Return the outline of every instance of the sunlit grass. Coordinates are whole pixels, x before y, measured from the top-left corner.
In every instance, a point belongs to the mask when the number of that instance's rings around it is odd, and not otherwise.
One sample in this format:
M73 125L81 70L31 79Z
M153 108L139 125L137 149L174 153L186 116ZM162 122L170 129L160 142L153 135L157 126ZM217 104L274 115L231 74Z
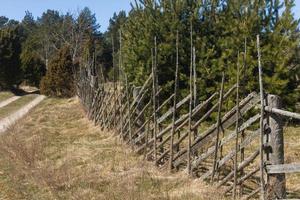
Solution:
M150 163L143 161L143 157L136 154L116 136L108 132L101 132L99 127L94 127L86 118L77 100L53 99L46 99L25 118L16 125L5 135L0 137L0 188L0 199L8 196L12 199L215 199L223 199L218 191L198 180L189 179L185 173L170 174L159 170Z
M31 94L32 95L27 95L23 96L15 101L13 102L12 102L4 107L0 108L0 119L6 117L19 109L31 101L35 98L37 97L37 95Z
M14 94L10 92L6 91L2 91L4 92L0 92L0 102L5 100L9 98L14 96Z
M284 128L284 135L285 159L285 163L300 163L300 126L290 126ZM287 185L287 189L289 193L289 198L299 198L300 196L300 174L298 173L294 173L292 174L288 174L286 175Z

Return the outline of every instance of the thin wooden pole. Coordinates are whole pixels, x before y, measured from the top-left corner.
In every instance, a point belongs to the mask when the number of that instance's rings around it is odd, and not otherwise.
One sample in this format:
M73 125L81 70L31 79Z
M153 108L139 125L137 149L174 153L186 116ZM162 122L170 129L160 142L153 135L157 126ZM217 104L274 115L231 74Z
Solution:
M213 182L215 173L217 166L218 151L219 145L219 135L221 127L221 115L223 100L224 86L225 78L225 74L223 71L222 76L222 80L220 93L218 109L217 126L217 133L215 147L214 159L212 171L211 182Z
M192 70L193 66L193 33L192 35L193 31L193 25L191 20L190 25L190 65Z
M193 83L194 95L193 93L194 99L194 107L196 107L197 101L197 79L196 64L196 51L194 46L193 48Z
M154 139L154 160L157 160L157 122L156 101L156 96L157 92L156 83L156 59L153 57L156 57L157 53L157 41L155 36L154 41L154 47L155 45L154 52L154 56L153 53L153 49L152 52L152 65L153 83L153 95L152 93L153 99L153 119L154 127L153 131Z
M191 28L190 32L191 38L191 56L190 73L189 81L190 91L189 108L189 122L188 139L188 155L187 153L188 159L188 163L187 170L188 174L191 174L191 154L192 136L192 111L193 93L193 39L192 35L193 27L191 22Z
M145 146L146 144L144 151L144 159L147 159L147 151L149 138L150 126L150 120L148 120L147 125L146 135ZM151 116L148 117L151 118Z
M122 63L123 65L122 60L122 33L120 29L119 31L119 41L120 45L119 60L119 89L120 93L122 93L121 86L121 75ZM122 96L124 95L120 95L119 104L120 102L120 128L121 136L123 136L123 120L122 103Z
M131 144L132 137L131 122L130 106L129 90L129 86L127 76L125 73L125 77L126 93L126 98L128 110L129 115L128 118L128 125L129 137L129 141Z
M190 59L191 63L191 67L193 82L192 80L193 84L192 89L194 93L194 96L195 98L191 97L191 98L193 102L194 107L196 106L196 78L195 61L195 50L193 46L193 22L191 17L190 26L190 45L191 61Z
M197 79L196 64L196 51L194 46L193 49L193 78L194 82L193 80L194 96L194 107L196 107L198 102L197 101ZM195 140L197 136L198 132L198 131L196 128L194 131L194 137L193 139Z
M246 37L244 43L244 47L243 64L243 71L246 72L247 68L246 60L247 58L247 39ZM245 149L243 148L242 147L240 151L241 155L240 158L240 162L243 162L245 158ZM241 133L241 141L239 142L243 143L245 139L245 132L244 129ZM242 196L243 194L243 181L240 185L240 189L239 196ZM243 176L244 176L244 171L242 168L240 175Z
M156 118L160 117L159 116L159 112L157 111L160 106L160 99L159 97L160 93L159 84L158 67L157 61L158 57L157 50L157 39L155 36L155 44L154 61L155 64L154 68L155 72L155 76L156 92L157 92L155 97L156 99ZM161 124L159 123L157 123L157 132L160 132L162 128ZM162 137L156 139L157 142L161 142L162 141ZM159 152L163 153L164 149L165 148L160 148Z
M269 113L281 115L282 117L286 117L290 118L297 119L299 120L300 118L300 114L287 111L276 108L271 107L269 106L265 106L265 109L264 110Z
M171 138L170 147L170 160L169 167L170 171L172 170L173 166L173 149L174 141L175 129L176 129L175 125L176 115L177 95L177 91L178 77L179 59L179 40L178 31L177 29L176 42L176 67L175 76L174 89L173 106L172 126Z
M116 119L115 121L116 115L116 75L115 58L115 51L114 38L112 34L112 54L113 58L112 60L113 64L112 68L113 66L113 97L114 95L113 102L114 107L113 110L114 108L113 119L113 126L115 129L116 123ZM111 124L108 124L108 128L110 125Z
M257 44L258 62L259 77L260 95L261 109L260 114L261 112L260 125L260 193L261 191L260 196L262 200L265 200L265 190L264 171L264 154L263 150L264 138L264 121L263 123L264 117L264 92L263 88L262 69L261 62L260 43L260 38L258 34L257 36Z
M156 92L157 92L156 95L156 108L159 108L160 107L159 94L160 96L159 87L159 82L158 77L159 79L158 72L158 65L157 61L158 57L157 50L157 41L155 37L155 50L154 54L155 53L154 57L155 61L154 59L155 67L154 65L155 69L154 67L155 71L155 76ZM159 124L158 127L159 129Z
M235 130L236 134L235 145L235 150L234 167L234 178L233 195L233 199L234 199L238 198L236 196L237 179L238 173L238 153L239 146L238 148L239 134L239 112L240 114L239 105L239 66L239 53L238 51L237 64L237 68L236 83L237 87L236 88L236 125Z
M119 64L118 73L119 83L121 87L121 83L120 80L121 82L121 78L122 62L122 31L123 30L119 29Z

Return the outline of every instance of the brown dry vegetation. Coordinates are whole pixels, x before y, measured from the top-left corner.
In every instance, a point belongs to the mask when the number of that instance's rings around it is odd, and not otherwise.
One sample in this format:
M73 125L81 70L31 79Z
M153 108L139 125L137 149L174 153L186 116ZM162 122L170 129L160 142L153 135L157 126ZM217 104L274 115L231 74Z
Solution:
M283 130L284 132L284 142L285 162L286 164L295 163L300 163L300 126L290 125L286 125ZM299 199L300 197L300 173L293 173L289 174L286 174L286 180L287 198L290 199ZM257 139L249 145L245 150L245 155L249 155L259 148L259 138L255 138ZM253 170L255 166L259 166L260 159L259 161L258 157L253 164L247 169L252 170ZM231 149L234 144L229 144L229 145L225 147L229 149L224 150L228 150ZM257 180L259 180L259 172L257 172L256 175Z
M143 162L143 158L135 154L113 134L101 132L99 128L93 126L86 118L77 100L73 99L67 100L47 99L24 119L5 134L0 137L0 199L207 199L223 199L218 191L200 181L187 178L185 174L180 173L174 174L168 174L158 170L151 163Z
M288 163L300 163L300 126L296 127L286 127L284 130L284 135L285 143L284 141L285 149L285 162ZM287 177L287 187L288 191L290 194L290 198L300 198L300 173L295 173L291 174L287 174L286 179Z
M1 92L0 95L0 102L5 100L13 96L14 96L14 94L10 92Z

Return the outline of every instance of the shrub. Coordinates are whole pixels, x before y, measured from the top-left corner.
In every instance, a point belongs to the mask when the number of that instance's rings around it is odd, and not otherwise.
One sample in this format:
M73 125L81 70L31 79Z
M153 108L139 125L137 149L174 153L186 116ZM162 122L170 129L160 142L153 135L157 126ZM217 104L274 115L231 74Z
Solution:
M62 97L72 97L75 93L74 78L72 69L74 68L71 55L70 54L70 50L68 46L65 46L54 56L52 60L50 60L48 68L46 74L42 79L40 86L41 93L49 96Z

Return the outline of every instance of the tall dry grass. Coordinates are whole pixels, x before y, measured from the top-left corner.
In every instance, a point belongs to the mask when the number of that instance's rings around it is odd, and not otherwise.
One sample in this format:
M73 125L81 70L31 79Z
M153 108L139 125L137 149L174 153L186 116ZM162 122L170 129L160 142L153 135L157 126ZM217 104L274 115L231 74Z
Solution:
M136 156L119 138L108 132L102 132L87 120L77 100L73 99L67 100L47 99L29 115L5 134L0 137L0 199L196 199L215 200L223 198L220 192L198 180L189 179L184 173L169 174L159 170L150 163L144 162L142 157Z

